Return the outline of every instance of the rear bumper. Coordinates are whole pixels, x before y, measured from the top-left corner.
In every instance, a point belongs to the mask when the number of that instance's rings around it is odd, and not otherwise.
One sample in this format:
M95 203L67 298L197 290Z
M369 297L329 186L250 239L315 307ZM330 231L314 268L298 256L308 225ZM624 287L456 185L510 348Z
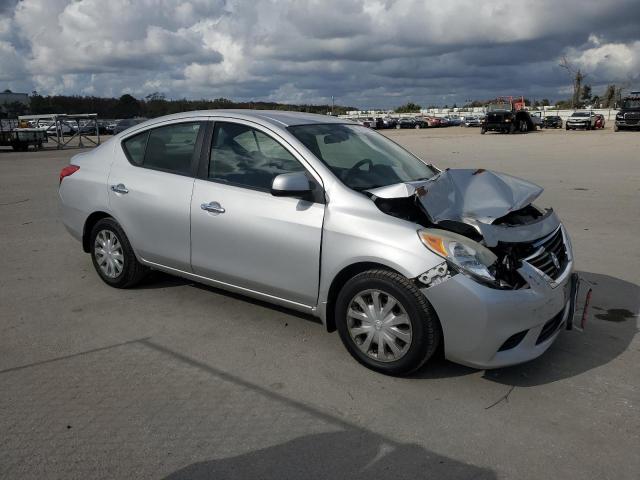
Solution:
M496 290L480 284L464 275L459 274L440 284L422 291L437 311L443 329L445 356L451 361L476 368L497 368L529 361L539 356L547 350L569 319L572 305L571 284L572 263L570 262L554 287L541 277L535 269L525 265L519 270L528 281L531 288L516 290ZM520 339L506 349L502 346L517 333Z

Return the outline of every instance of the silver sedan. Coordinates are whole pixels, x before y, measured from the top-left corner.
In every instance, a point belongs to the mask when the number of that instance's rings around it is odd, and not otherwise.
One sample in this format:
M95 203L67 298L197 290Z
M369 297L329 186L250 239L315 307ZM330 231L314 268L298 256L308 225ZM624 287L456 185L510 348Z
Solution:
M440 348L449 360L480 368L500 367L533 359L543 353L572 318L576 286L570 240L554 211L533 205L542 188L509 175L478 169L442 170L421 160L375 131L338 118L290 112L217 110L183 113L154 119L127 129L91 152L75 156L60 174L59 198L63 223L91 257L98 275L111 287L128 288L138 284L152 268L315 315L321 319L328 331L337 330L350 355L369 368L392 375L406 374L422 366Z

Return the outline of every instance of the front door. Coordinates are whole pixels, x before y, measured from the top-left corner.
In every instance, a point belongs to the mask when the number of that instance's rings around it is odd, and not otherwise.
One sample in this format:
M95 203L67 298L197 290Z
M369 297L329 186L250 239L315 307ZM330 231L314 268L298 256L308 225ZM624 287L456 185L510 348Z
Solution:
M215 122L207 172L200 178L195 180L191 205L191 218L192 268L194 273L226 283L307 306L315 306L318 293L322 226L325 206L322 200L272 196L270 192L272 179L279 174L306 170L291 151L265 131L239 122ZM316 190L322 188L316 183Z

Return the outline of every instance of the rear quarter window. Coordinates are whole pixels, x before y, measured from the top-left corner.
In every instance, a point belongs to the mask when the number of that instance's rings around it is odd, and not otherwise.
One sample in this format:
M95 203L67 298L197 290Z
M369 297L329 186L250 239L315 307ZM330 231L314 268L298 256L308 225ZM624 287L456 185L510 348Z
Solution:
M123 142L123 147L126 154L131 163L138 166L141 166L144 160L145 150L149 133L150 132L146 131L127 139Z

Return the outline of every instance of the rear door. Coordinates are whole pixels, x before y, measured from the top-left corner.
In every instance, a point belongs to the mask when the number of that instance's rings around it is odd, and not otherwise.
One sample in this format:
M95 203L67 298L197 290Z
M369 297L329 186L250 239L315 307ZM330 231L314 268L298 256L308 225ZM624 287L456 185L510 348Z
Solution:
M182 121L163 125L128 136L115 148L117 157L112 166L109 177L110 207L115 218L122 226L134 249L139 256L150 262L190 272L190 207L195 171L206 123L198 121Z
M307 306L314 306L317 300L319 277L321 238L325 204L321 184L301 162L302 158L272 132L250 123L238 121L215 122L209 155L203 156L202 168L195 182L191 207L192 265L194 273L239 287ZM270 194L271 181L277 174L304 170L315 186L317 194L310 198L277 197Z

